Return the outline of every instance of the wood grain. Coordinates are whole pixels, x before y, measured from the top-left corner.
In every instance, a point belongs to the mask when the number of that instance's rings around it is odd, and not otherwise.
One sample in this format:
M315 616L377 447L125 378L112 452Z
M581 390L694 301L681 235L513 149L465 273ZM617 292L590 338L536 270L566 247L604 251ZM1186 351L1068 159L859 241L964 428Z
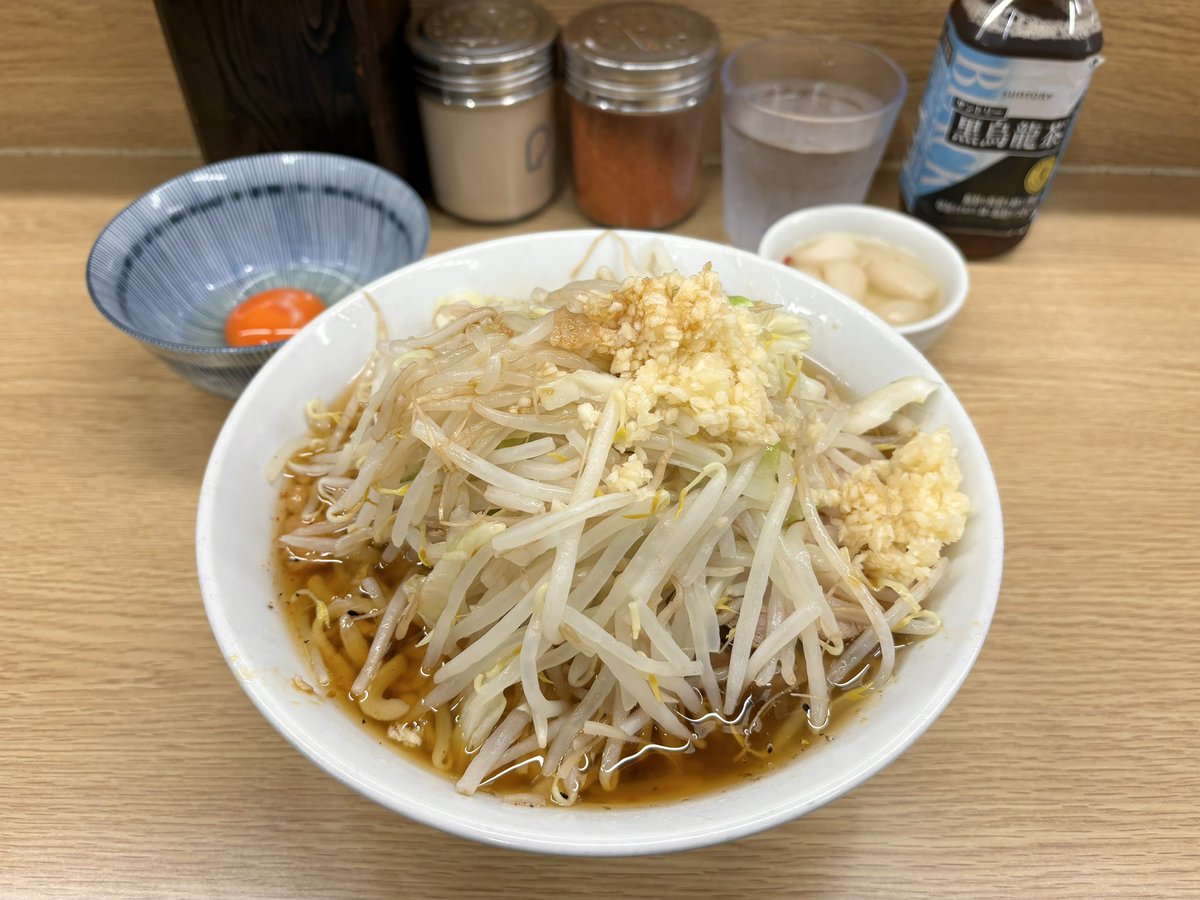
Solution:
M0 0L0 79L0 147L119 148L137 150L179 151L196 148L183 101L151 4L145 0ZM1107 63L1098 71L1064 161L1071 165L1200 166L1200 121L1191 113L1200 101L1200 66L1193 6L1185 0L1163 0L1152 5L1102 2ZM899 161L909 138L947 3L943 0L884 3L873 0L783 2L779 0L689 0L688 4L710 16L718 24L727 50L754 39L785 32L836 34L872 44L895 58L910 76L910 92L887 157ZM588 0L543 0L561 24L590 4ZM709 110L708 155L713 159L719 150L716 104ZM430 0L418 0L413 7L423 8Z
M419 186L426 182L424 151L417 129L417 115L403 33L409 5L401 0L384 4L337 0L314 5L229 0L157 0L156 5L204 158L213 161L246 154L293 149L339 153L376 162Z
M0 320L7 343L0 355L0 394L3 398L0 589L10 643L0 712L0 897L557 897L573 894L613 897L771 897L1196 896L1200 891L1200 778L1194 762L1200 701L1194 686L1200 591L1200 484L1190 471L1199 444L1200 310L1193 287L1200 278L1200 180L1064 176L1029 239L1011 257L972 266L973 291L962 317L930 355L976 421L997 473L1006 517L1007 560L999 612L978 664L958 697L928 733L895 764L843 798L798 821L734 844L679 855L619 861L563 861L477 846L406 821L351 792L301 758L257 714L228 671L205 622L192 562L195 504L205 460L230 404L193 389L94 313L81 278L88 246L104 222L135 195L195 161L6 160L0 168ZM719 186L711 172L700 212L677 230L702 237L721 238ZM497 235L434 215L433 251ZM513 232L581 225L569 195ZM886 202L895 192L888 178L875 195Z
M24 147L145 149L195 152L195 140L152 2L145 0L0 0L0 134L0 147Z

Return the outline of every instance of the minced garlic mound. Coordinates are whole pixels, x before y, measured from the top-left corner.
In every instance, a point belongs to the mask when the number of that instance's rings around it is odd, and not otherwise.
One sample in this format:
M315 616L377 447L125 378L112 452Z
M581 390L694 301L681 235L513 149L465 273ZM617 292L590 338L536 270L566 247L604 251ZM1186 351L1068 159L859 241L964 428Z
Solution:
M610 372L629 380L622 385L627 419L622 443L633 443L649 437L661 423L674 424L682 411L714 439L769 446L780 440L781 421L770 400L781 391L781 375L764 347L769 330L752 311L731 305L716 273L707 265L698 275L686 277L677 272L659 276L630 276L613 294L586 298L582 314L560 310L553 341L564 348L611 357Z
M638 455L631 455L613 466L604 479L605 484L610 491L631 491L636 490L651 481L653 474L645 465L644 459Z
M855 470L837 489L816 493L816 505L828 510L839 528L839 542L848 549L853 559L877 586L886 580L907 584L928 576L944 546L961 539L969 506L968 498L958 490L962 478L948 428L931 433L919 433L886 460L874 461Z

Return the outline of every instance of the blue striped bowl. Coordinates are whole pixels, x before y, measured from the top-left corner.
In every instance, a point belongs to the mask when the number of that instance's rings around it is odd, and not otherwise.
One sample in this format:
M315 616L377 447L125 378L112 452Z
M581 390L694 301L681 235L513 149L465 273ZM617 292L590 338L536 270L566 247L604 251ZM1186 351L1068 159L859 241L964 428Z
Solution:
M224 343L223 326L227 312L248 296L273 287L288 286L307 289L332 304L380 276L421 258L428 244L428 212L417 194L400 178L370 163L331 154L292 152L243 157L215 163L173 179L139 198L112 220L96 240L87 263L87 286L94 302L104 316L197 386L222 396L235 397L282 342L252 347L229 347Z

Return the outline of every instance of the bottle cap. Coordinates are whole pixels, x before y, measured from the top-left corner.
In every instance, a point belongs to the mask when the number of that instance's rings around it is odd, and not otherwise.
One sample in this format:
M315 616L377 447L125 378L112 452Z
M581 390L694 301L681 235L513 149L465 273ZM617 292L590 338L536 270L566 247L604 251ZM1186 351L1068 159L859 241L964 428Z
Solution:
M618 112L663 112L687 108L701 103L712 90L719 49L719 34L711 20L692 10L675 4L654 2L624 2L598 6L578 14L566 26L563 37L566 89L573 97L589 105Z
M535 3L519 0L454 0L437 6L424 16L410 21L405 36L414 57L414 70L419 87L439 95L446 104L471 106L515 103L548 89L553 84L553 50L558 27L548 12Z

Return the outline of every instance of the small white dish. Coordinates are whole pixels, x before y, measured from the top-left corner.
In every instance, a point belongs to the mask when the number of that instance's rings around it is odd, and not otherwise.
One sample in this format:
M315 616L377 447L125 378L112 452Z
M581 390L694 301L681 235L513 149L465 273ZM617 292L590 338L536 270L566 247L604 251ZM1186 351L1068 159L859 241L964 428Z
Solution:
M763 236L758 248L759 255L779 263L797 246L826 234L843 233L882 241L913 254L930 268L943 287L942 303L933 315L916 322L892 327L923 352L931 347L964 305L969 287L969 277L965 259L957 247L940 232L916 218L903 213L874 206L855 204L839 204L807 208L793 212L777 220Z
M378 338L377 305L392 336L427 331L437 299L458 291L526 297L536 287L555 287L603 265L624 276L630 258L643 267L651 257L687 273L712 263L727 291L785 306L810 320L813 360L842 378L851 392L862 393L908 374L943 382L931 364L880 319L818 281L745 251L681 236L592 229L551 232L498 239L431 257L387 275L322 314L276 352L241 395L214 446L201 490L197 520L197 563L201 591L214 635L237 680L267 720L302 753L342 782L393 811L463 837L528 851L587 856L622 856L690 849L739 838L812 811L861 783L903 753L935 720L961 686L981 648L997 601L1003 558L1003 530L998 492L984 448L964 408L949 387L940 387L925 404L924 426L950 428L972 509L963 539L946 551L951 564L931 606L943 620L942 629L905 649L894 680L860 705L830 741L821 741L769 774L675 802L635 805L529 808L506 803L492 794L457 794L453 780L390 746L337 702L297 690L293 678L312 678L309 665L276 599L278 589L272 569L277 487L266 480L267 463L283 444L305 430L304 405L316 396L332 402L363 363Z

